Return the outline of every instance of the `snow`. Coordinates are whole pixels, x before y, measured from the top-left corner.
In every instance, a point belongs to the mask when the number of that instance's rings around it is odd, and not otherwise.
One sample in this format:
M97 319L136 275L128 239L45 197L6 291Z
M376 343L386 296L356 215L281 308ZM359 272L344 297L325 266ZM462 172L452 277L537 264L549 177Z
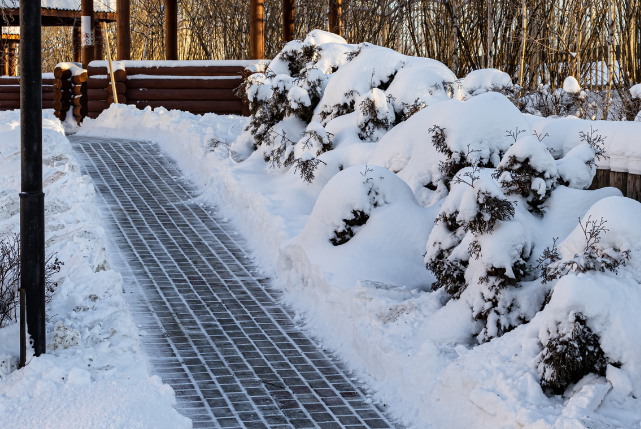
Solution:
M268 64L269 60L170 60L123 60L121 61L111 61L114 65L115 69L122 68L126 69L129 67L138 69L143 68L172 67L204 67L227 66L240 66L244 67L255 66L262 64ZM108 61L92 61L89 65L92 67L108 67Z
M631 96L635 99L640 97L641 95L641 84L635 84L637 85L633 85L630 89Z
M569 76L564 79L563 86L562 85L563 90L567 93L572 94L580 93L581 89L580 85L576 78L572 76Z
M85 121L80 134L155 139L205 191L205 196L248 238L265 273L275 275L307 331L345 360L355 376L369 383L371 398L408 427L489 428L640 427L641 328L634 312L641 304L637 225L640 204L625 198L614 188L586 191L598 167L635 170L637 156L634 141L639 124L523 115L503 94L486 90L509 82L497 69L472 73L462 81L484 90L469 98L450 89L428 93L432 83L448 75L443 65L423 63L379 46L335 43L317 45L317 53L359 53L346 62L316 68L321 59L302 70L301 81L308 82L308 70L321 70L329 79L311 120L285 113L268 127L276 133L273 142L257 145L243 118L210 114L201 116L163 109L138 111L132 106L111 105L98 119ZM568 325L577 312L582 312L610 363L605 378L589 373L559 396L542 391L539 364L544 346L561 327ZM571 272L543 284L537 261L556 238L562 262L571 260L586 247L578 222L602 217L608 222L598 250L616 256L629 249L631 258L614 271ZM409 95L416 85L411 76L425 76L424 107L393 126L375 142L359 137L360 103L368 96L381 111L399 113L389 97L392 88ZM284 96L283 106L305 101L284 55L272 63L274 75L255 75L247 93L257 102L269 103L275 95ZM436 276L425 268L426 259L437 256L438 248L450 251L451 261L463 261L463 290L458 298L431 288ZM528 197L513 192L493 174L511 158L530 162L537 174L527 188L543 199L539 213L530 210ZM302 161L321 160L310 184L301 179L295 165L269 166L274 147ZM493 215L484 204L492 197L512 206L515 212L484 228L479 227ZM579 133L590 133L590 126L606 139L601 145L611 158L594 160L596 151ZM464 165L448 185L439 164L454 159ZM442 220L435 221L439 215L453 215L460 227L451 232ZM297 55L305 42L288 43L284 51ZM441 151L434 146L437 125L444 131ZM331 150L317 154L326 135L331 141ZM354 111L337 109L354 98ZM321 136L315 141L304 136L312 132Z
M467 92L473 95L478 95L496 87L512 86L512 80L508 74L497 69L480 69L470 72L462 81L462 86Z
M90 178L80 174L79 167L60 123L49 111L43 111L43 169L45 200L47 254L55 254L64 264L55 278L60 283L48 309L47 336L47 353L36 358L29 348L26 368L17 370L19 351L19 323L0 328L0 425L4 428L44 427L53 428L68 428L71 421L80 427L111 428L191 428L191 421L176 412L174 391L157 377L150 377L149 361L141 348L138 329L134 323L122 294L122 277L112 269L105 248L105 234L99 212L94 201L95 191ZM20 144L19 110L0 113L0 239L6 239L19 231Z
M61 10L81 10L81 0L41 0L41 7L45 8ZM103 12L116 12L116 0L95 0L93 4L94 11ZM6 0L6 4L8 8L19 8L19 0Z

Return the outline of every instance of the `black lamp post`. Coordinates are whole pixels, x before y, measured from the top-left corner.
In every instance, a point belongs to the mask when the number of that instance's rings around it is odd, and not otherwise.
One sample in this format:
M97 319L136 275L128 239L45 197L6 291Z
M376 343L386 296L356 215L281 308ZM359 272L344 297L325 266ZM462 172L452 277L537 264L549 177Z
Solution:
M20 26L21 30L20 69L21 171L20 215L21 263L21 288L25 290L26 300L26 317L28 332L32 338L35 356L46 352L45 311L45 261L44 194L42 190L42 82L41 59L41 0L20 0Z

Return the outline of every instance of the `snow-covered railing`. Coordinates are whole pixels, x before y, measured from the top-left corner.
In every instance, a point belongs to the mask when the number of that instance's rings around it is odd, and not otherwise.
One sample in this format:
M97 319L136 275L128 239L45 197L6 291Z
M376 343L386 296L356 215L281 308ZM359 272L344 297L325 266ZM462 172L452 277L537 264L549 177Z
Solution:
M243 81L245 77L257 71L263 71L268 62L255 60L231 61L123 61L113 62L116 84L116 91L119 103L136 105L139 109L163 107L169 109L175 109L200 114L213 112L219 114L246 114L243 100L235 94L235 90ZM88 66L88 116L95 118L113 102L113 89L109 83L108 74L108 63L104 61L93 61Z
M19 109L20 107L20 78L13 76L0 76L0 111ZM54 78L52 73L43 73L42 84L42 109L49 109L53 108L54 100L53 96L54 90L53 84L54 82Z

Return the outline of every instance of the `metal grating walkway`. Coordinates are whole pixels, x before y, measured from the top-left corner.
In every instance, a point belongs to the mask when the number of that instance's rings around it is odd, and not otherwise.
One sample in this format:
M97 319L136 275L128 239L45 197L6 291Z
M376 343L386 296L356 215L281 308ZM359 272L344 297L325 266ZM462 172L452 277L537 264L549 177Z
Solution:
M296 327L290 310L279 304L279 291L270 287L269 279L260 277L245 252L243 239L214 214L214 208L194 203L199 190L187 181L170 159L161 155L156 143L71 136L70 140L86 174L92 176L110 241L110 255L116 269L122 272L126 297L135 320L146 333L140 338L152 364L152 370L176 391L178 411L192 419L196 428L387 428L395 426L366 397L363 386L352 381L336 359L316 347L313 341Z

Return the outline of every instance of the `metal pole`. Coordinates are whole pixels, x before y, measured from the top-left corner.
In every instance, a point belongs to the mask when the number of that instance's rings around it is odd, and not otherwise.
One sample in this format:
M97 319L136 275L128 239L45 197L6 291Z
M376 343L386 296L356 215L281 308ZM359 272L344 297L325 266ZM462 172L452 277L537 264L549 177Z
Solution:
M177 0L164 0L165 10L165 38L166 60L178 60L177 45Z
M21 174L20 213L20 253L21 288L25 288L28 332L32 338L35 355L38 356L46 352L45 310L45 239L44 216L44 194L42 190L42 81L41 58L41 2L32 0L20 0L20 21L22 45L20 51L20 92Z
M130 34L130 0L118 0L117 5L117 60L130 60L131 43Z
M93 0L81 0L81 34L82 56L82 68L87 69L89 63L94 60L93 24Z
M264 0L250 0L250 53L251 59L264 59Z
M26 303L25 290L21 288L19 289L20 303L20 355L19 368L23 368L26 364L26 307Z
M283 41L288 42L294 39L295 33L295 0L283 0L282 4L283 10Z

